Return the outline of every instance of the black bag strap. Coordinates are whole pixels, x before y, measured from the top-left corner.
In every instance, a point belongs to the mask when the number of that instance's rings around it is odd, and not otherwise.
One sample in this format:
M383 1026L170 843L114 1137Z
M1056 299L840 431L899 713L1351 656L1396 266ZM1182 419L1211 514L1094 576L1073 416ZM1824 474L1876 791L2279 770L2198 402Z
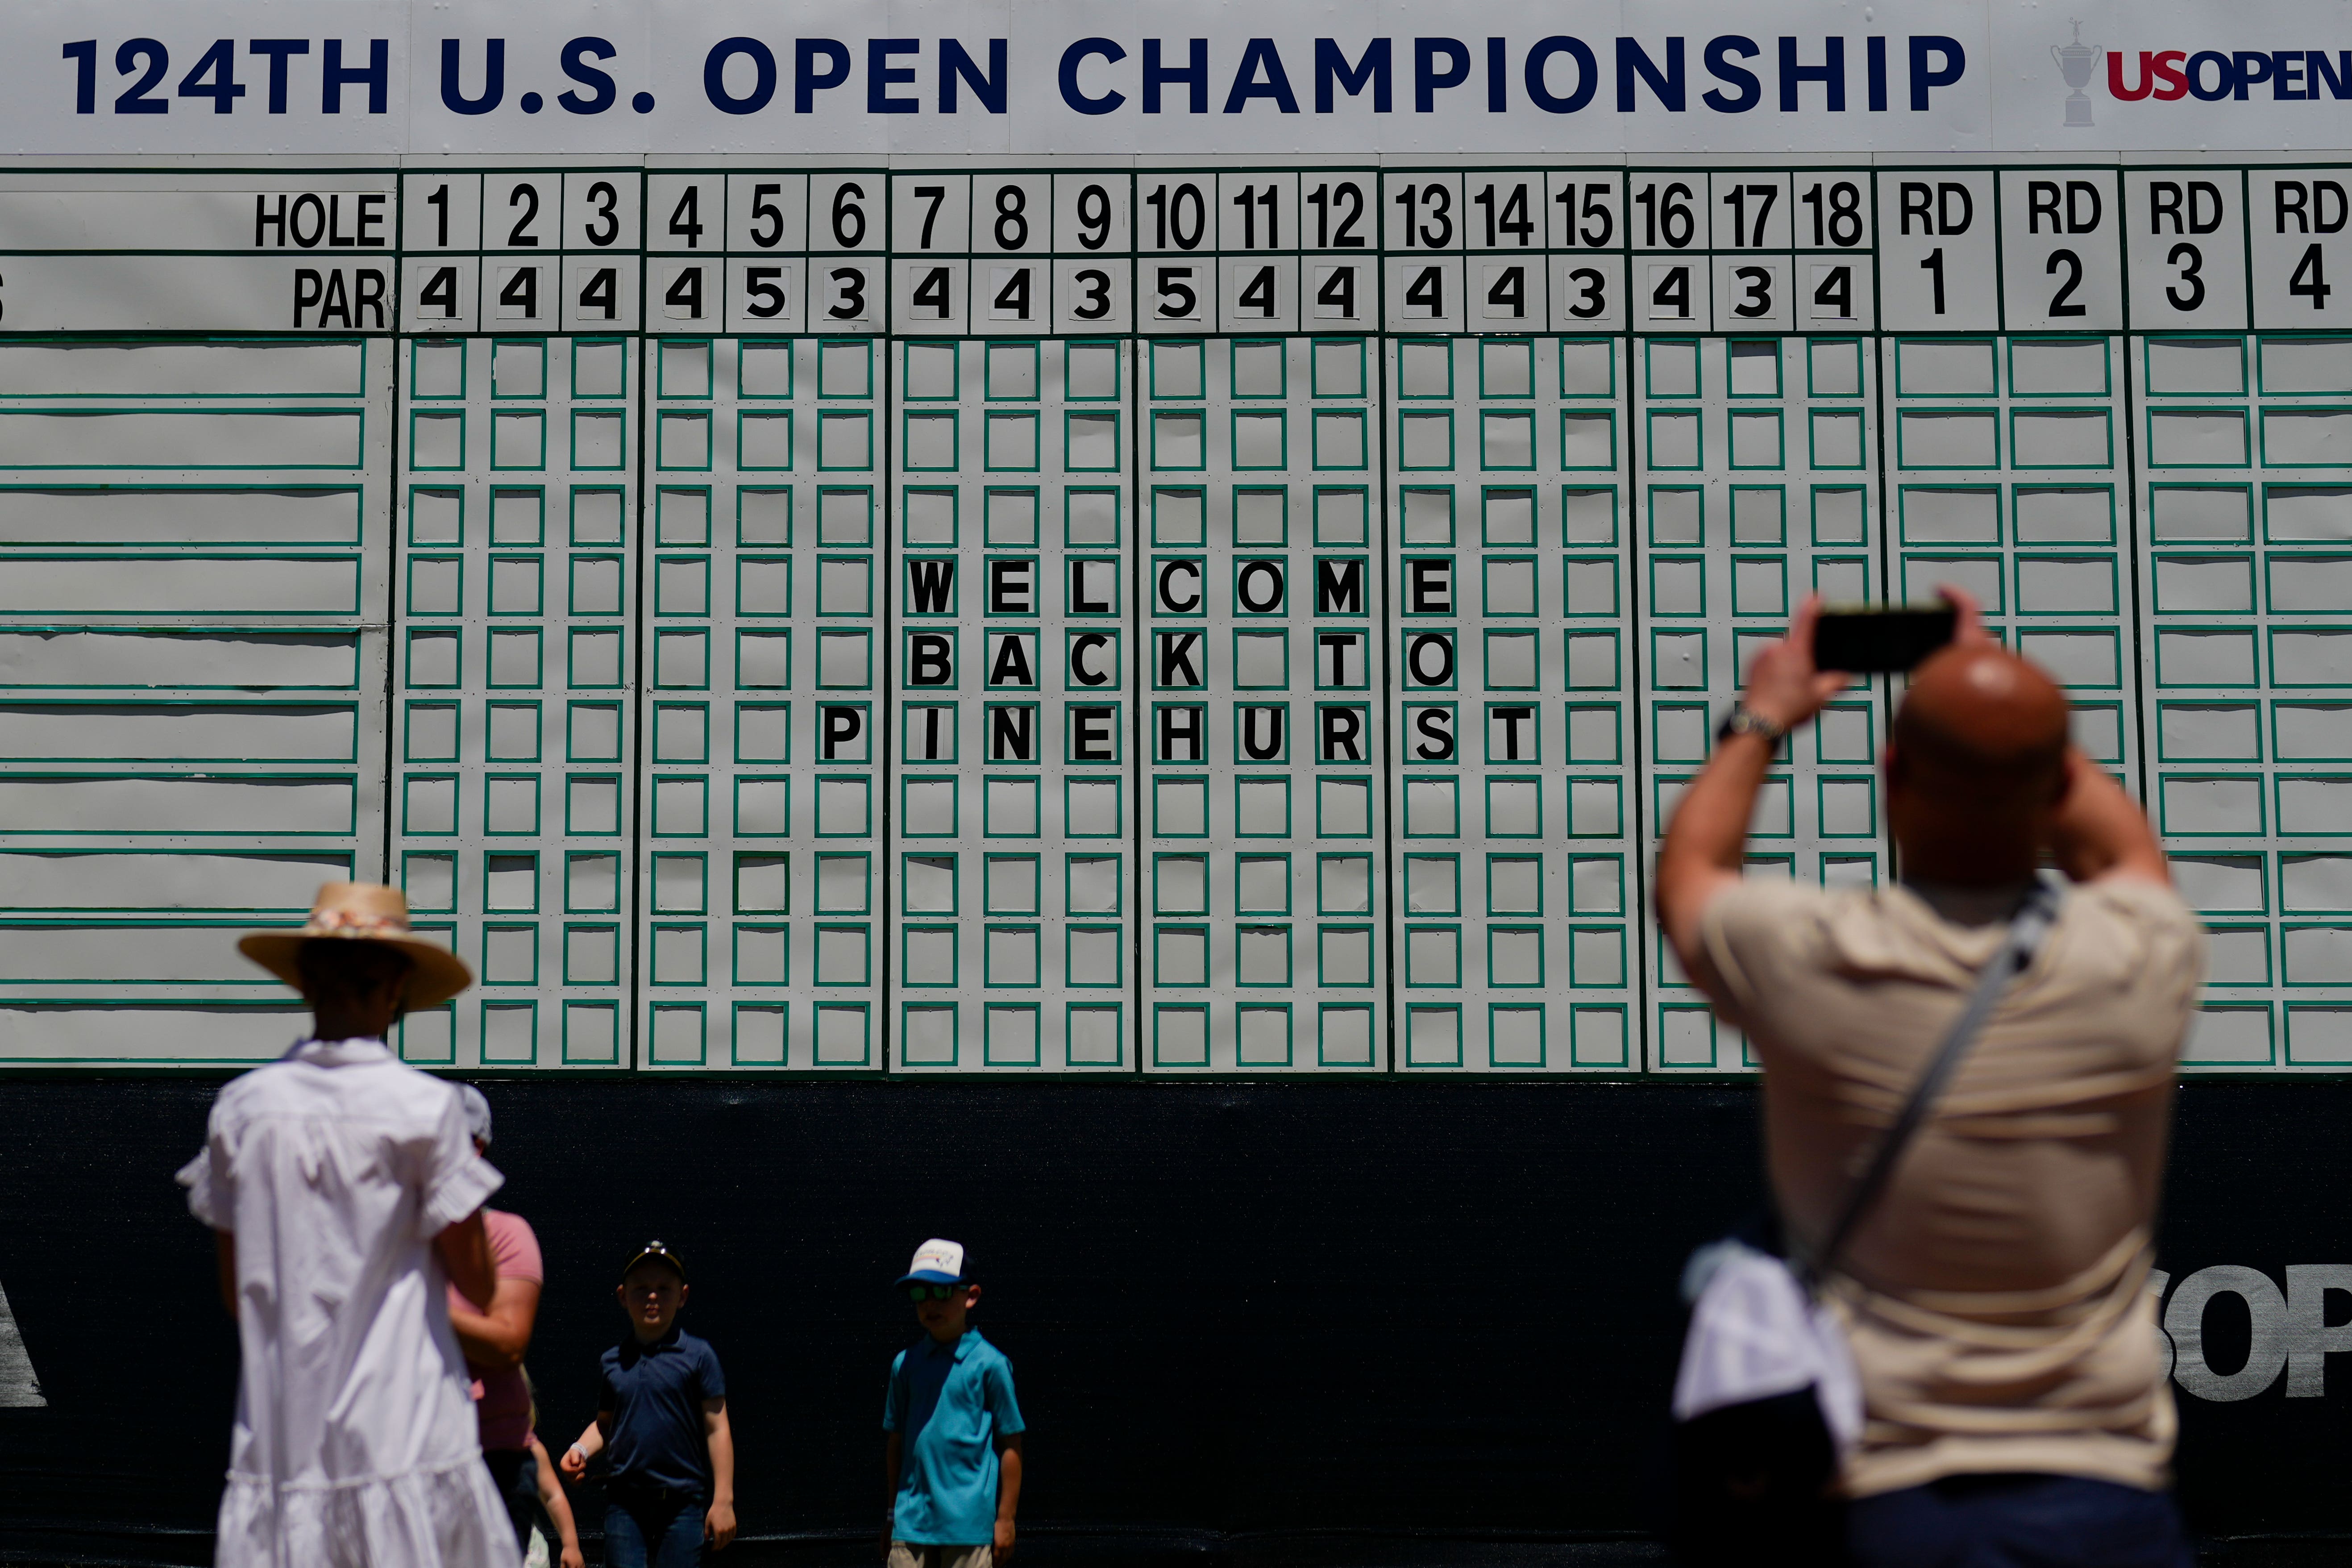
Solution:
M2001 945L1980 972L1962 1008L1849 1194L1818 1254L1803 1261L1797 1275L1809 1295L1831 1273L1867 1213L1883 1194L1903 1155L1964 1056L2011 982L2030 966L2056 917L2059 897L2053 886L2037 879L2012 918Z

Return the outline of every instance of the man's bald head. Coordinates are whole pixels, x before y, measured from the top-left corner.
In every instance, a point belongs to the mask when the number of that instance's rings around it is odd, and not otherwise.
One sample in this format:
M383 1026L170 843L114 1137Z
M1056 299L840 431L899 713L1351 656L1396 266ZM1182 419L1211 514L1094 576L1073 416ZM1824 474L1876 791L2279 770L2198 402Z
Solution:
M1916 668L1895 721L1889 782L1915 792L1932 812L1991 826L1996 820L2022 818L2050 807L2063 791L2069 731L2069 702L2057 686L2036 667L1995 644L1947 647ZM1946 831L1960 825L1947 818Z

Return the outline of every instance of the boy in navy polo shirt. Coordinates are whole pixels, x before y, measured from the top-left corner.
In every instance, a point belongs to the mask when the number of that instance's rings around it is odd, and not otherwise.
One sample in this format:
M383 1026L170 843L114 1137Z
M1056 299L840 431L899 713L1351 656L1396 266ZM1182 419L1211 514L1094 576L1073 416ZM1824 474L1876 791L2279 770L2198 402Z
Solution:
M589 1458L609 1447L611 1458L604 1530L606 1568L690 1568L703 1561L705 1542L714 1550L726 1548L736 1533L731 1430L726 1407L724 1378L717 1355L706 1342L679 1331L675 1321L688 1296L686 1271L679 1256L656 1239L639 1250L625 1267L616 1294L629 1319L634 1337L604 1353L597 1416L565 1454L560 1468L575 1483L583 1478Z
M967 1322L982 1292L970 1275L962 1245L936 1237L923 1243L898 1285L911 1295L926 1338L894 1361L885 1408L886 1457L892 1502L883 1542L888 1568L990 1568L1013 1553L1023 1472L1021 1418L1009 1360Z

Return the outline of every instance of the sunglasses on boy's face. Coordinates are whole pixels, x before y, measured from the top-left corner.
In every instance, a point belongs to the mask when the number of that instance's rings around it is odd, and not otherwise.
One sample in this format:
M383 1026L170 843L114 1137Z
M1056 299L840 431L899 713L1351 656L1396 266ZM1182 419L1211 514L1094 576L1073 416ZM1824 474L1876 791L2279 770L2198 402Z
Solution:
M965 1287L954 1284L918 1284L908 1288L909 1298L914 1303L920 1304L927 1300L946 1301L961 1294Z

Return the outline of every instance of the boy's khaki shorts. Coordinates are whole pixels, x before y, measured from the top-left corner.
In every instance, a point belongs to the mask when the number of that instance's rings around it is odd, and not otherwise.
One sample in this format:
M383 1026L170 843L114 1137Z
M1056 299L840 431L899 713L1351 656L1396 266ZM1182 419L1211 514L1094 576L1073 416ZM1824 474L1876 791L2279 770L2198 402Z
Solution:
M989 1544L956 1544L918 1543L894 1540L891 1546L886 1568L993 1568L992 1546Z

